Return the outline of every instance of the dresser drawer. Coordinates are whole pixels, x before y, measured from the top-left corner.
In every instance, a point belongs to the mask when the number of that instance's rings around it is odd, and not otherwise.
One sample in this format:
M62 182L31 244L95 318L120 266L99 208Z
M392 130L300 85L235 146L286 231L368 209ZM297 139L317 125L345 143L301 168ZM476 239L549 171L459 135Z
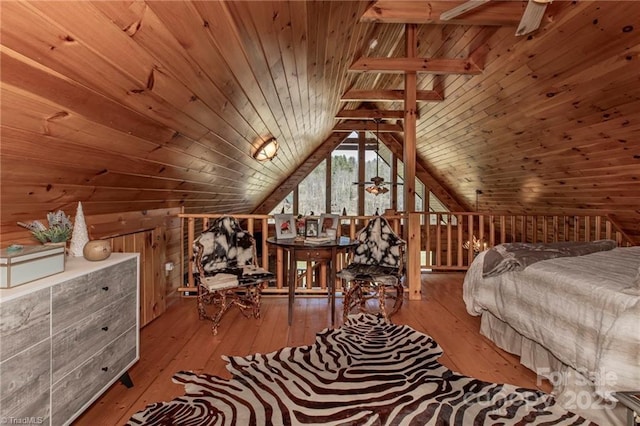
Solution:
M137 289L137 264L135 258L103 269L95 271L67 282L62 285L54 286L52 290L52 332L55 334L81 320L90 313L96 312L126 295L135 297Z
M331 260L332 258L331 250L307 249L309 250L295 250L295 259L302 261L312 261Z
M49 337L50 327L50 289L46 288L27 295L23 297L7 301L0 304L0 361L4 361L22 351L33 344Z
M54 384L79 365L101 350L104 346L122 334L128 329L136 326L136 317L137 307L132 298L136 295L127 295L102 309L56 334L52 338L52 356L53 380Z
M17 419L32 418L42 420L42 424L49 424L50 408L50 357L51 351L50 338L30 347L12 358L0 363L0 424L12 418Z
M118 379L137 359L137 327L132 327L123 335L108 345L85 363L79 366L52 387L52 425L58 425L67 424L76 417L112 383Z

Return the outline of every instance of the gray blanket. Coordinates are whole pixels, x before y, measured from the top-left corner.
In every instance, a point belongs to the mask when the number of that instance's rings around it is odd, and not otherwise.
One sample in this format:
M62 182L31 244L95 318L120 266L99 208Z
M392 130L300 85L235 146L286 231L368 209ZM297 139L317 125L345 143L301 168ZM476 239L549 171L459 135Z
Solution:
M543 260L561 257L576 256L580 256L596 252L610 250L617 246L616 242L612 240L600 240L591 242L569 242L547 243L507 243L496 246L487 251L484 257L483 270L482 278L496 276L508 271L521 271L530 265Z

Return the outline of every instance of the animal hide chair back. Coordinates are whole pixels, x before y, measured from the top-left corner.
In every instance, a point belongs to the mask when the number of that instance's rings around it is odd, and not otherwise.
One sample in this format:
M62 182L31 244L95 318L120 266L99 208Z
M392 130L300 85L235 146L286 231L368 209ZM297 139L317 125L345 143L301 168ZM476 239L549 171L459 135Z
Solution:
M255 240L251 234L241 228L236 218L229 216L224 216L214 220L207 229L198 236L193 244L194 254L194 265L197 270L198 304L199 319L207 319L213 321L213 334L217 334L218 325L224 313L233 306L237 306L246 317L253 316L258 319L260 315L261 291L264 285L275 278L273 274L257 266L256 259ZM208 305L212 313L207 312Z
M339 272L338 276L346 281L346 290L344 298L343 320L347 320L348 316L355 307L360 312L370 312L367 306L369 299L377 299L379 312L387 320L401 308L403 302L404 288L402 282L402 278L404 274L404 249L407 243L395 233L386 219L381 216L376 216L359 232L356 238L359 242L350 264ZM391 309L387 313L387 304L391 304Z

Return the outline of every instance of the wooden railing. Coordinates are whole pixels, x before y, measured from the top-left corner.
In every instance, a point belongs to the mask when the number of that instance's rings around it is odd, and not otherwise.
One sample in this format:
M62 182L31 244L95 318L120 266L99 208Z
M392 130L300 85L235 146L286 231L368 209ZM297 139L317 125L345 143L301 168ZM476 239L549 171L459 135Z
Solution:
M606 216L562 216L518 215L445 212L417 212L406 215L386 216L395 232L404 236L408 243L407 255L409 259L406 280L410 299L420 298L420 275L422 270L466 271L479 252L501 243L522 242L591 241L601 239L614 239L619 246L632 245L631 240ZM274 286L265 289L265 293L284 293L288 291L285 281L287 274L283 249L270 247L266 242L267 238L275 235L272 215L233 215L241 222L243 227L256 237L258 265L277 274ZM179 214L186 223L187 232L184 239L186 256L187 286L177 289L184 294L194 292L193 245L194 238L207 228L209 221L223 215L219 214ZM308 294L326 293L326 265L307 263L305 272L296 274L296 292ZM354 238L357 232L366 225L371 216L342 216L337 235ZM338 269L347 264L348 258L341 256L338 260ZM336 290L341 291L341 282L336 282ZM413 224L414 229L410 233L408 223Z
M478 252L502 243L519 242L540 242L544 243L568 241L592 241L602 239L611 239L616 241L618 246L631 245L631 240L619 230L609 218L602 216L552 216L530 215L489 215L474 213L411 213L420 216L421 237L420 249L423 268L442 270L466 270L472 262Z

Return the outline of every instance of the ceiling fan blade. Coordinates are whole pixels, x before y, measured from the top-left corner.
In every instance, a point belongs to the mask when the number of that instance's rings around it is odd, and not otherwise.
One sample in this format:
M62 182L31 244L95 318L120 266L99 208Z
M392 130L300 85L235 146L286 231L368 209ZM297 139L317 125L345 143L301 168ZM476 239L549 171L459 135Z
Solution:
M389 182L381 181L383 182L378 182L378 184L379 186L384 185L390 185L394 186L403 185L404 183L399 182L397 183ZM374 182L368 181L370 182L352 182L353 185L361 185L359 186L366 185L373 185L376 183Z
M516 32L516 36L525 35L536 30L540 25L546 9L547 5L551 1L539 0L529 0Z
M470 11L476 8L489 1L490 0L469 0L464 3L458 6L444 12L440 16L440 20L446 21L453 19Z

